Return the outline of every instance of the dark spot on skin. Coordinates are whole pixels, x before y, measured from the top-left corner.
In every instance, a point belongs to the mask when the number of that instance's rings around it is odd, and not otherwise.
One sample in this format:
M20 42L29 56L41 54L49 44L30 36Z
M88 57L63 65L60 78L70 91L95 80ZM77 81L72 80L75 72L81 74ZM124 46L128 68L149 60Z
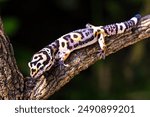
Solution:
M118 32L118 26L115 24L114 26L115 34L119 33Z
M57 45L53 43L52 45L55 49L57 46Z
M37 63L37 61L32 62L30 64L31 66L35 66Z
M85 32L87 31L83 29L83 32Z
M33 69L31 70L33 74L36 70L34 69Z
M80 36L81 34L81 40L82 38L83 40L84 36L82 32L79 32Z
M61 44L63 48L65 45L65 43L63 42Z
M79 41L79 45L82 45L88 42L84 41Z
M72 48L72 46L68 46L68 49L71 50Z
M65 56L68 56L68 54L65 54Z
M128 23L126 22L124 22L124 23L126 27L127 30L129 27Z
M39 67L41 64L42 63L38 63L37 66L38 69Z
M69 46L69 42L67 42L67 47L70 51L72 48L72 46Z
M70 42L73 43L74 43L73 39L70 39Z
M109 27L108 29L109 33L111 31L111 27Z
M123 28L121 24L120 26L120 30L124 29Z
M104 32L107 34L109 34L106 28L104 26L103 28Z
M40 70L43 70L43 67L40 67Z
M54 41L56 42L56 47L59 47L59 41L58 40Z
M97 32L95 32L95 38L97 36Z
M68 39L72 38L71 37L70 35L65 35L63 38L68 41Z
M98 34L97 38L99 39L100 38L100 34Z
M99 28L97 31L98 32L100 32Z
M92 33L95 31L92 29L88 29L89 32Z
M78 35L74 34L73 35L74 38L78 38Z
M89 32L85 33L86 36L90 35L89 34Z
M75 49L79 44L77 42L74 46Z
M95 36L91 36L91 37L83 41L79 41L79 45L82 45L89 42L93 40ZM78 45L77 44L77 46L78 46Z

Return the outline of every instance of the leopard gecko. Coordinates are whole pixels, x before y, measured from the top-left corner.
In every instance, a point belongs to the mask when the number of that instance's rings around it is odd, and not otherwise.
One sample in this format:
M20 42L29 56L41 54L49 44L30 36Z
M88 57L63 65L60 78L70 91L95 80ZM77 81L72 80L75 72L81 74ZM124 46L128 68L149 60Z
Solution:
M89 24L87 24L85 28L73 31L69 33L62 36L56 40L39 51L32 56L31 62L28 63L28 65L30 69L30 74L32 78L37 78L44 74L45 72L50 70L52 66L56 63L61 65L68 66L68 65L63 62L67 59L71 52L78 49L83 48L98 42L100 48L99 49L99 53L104 59L106 50L105 37L106 37L123 33L130 30L137 25L141 17L141 15L139 14L137 14L129 20L124 22L111 24L110 25L100 26L96 26Z

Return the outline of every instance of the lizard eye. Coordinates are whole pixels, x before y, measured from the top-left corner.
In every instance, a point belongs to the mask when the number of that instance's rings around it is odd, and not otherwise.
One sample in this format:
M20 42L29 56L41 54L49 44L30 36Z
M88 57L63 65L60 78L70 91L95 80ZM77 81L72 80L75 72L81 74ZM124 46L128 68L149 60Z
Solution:
M35 56L34 59L37 59L39 57Z
M41 63L38 63L37 66L38 69L41 65Z
M34 55L32 61L36 61L39 57L36 55L35 57Z
M40 57L37 55L36 56L35 55L33 59L36 60Z

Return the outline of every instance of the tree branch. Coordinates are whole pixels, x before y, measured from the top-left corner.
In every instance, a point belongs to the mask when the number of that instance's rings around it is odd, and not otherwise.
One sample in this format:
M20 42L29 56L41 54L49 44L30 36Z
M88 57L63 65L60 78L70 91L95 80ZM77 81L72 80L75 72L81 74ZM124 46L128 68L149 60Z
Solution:
M0 34L0 87L0 98L3 99L46 99L57 91L63 86L70 81L73 77L81 72L81 71L86 69L97 61L101 59L97 54L98 48L99 48L98 44L94 44L90 46L73 52L65 62L66 63L70 65L69 67L64 67L61 71L59 66L51 69L46 75L41 77L37 79L34 79L30 77L23 78L19 71L18 70L11 47L10 41ZM107 56L137 42L147 38L150 37L150 15L145 16L141 18L141 19L137 27L134 28L134 30L118 35L106 38L106 43L107 47L106 56ZM13 89L13 96L9 94L12 90ZM4 70L7 69L9 70Z

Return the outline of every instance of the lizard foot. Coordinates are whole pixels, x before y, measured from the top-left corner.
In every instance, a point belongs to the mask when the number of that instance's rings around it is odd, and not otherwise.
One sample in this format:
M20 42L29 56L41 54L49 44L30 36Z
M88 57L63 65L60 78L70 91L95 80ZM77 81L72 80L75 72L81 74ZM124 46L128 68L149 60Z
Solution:
M101 49L99 49L97 53L98 56L101 57L103 58L101 59L105 59L105 51Z

